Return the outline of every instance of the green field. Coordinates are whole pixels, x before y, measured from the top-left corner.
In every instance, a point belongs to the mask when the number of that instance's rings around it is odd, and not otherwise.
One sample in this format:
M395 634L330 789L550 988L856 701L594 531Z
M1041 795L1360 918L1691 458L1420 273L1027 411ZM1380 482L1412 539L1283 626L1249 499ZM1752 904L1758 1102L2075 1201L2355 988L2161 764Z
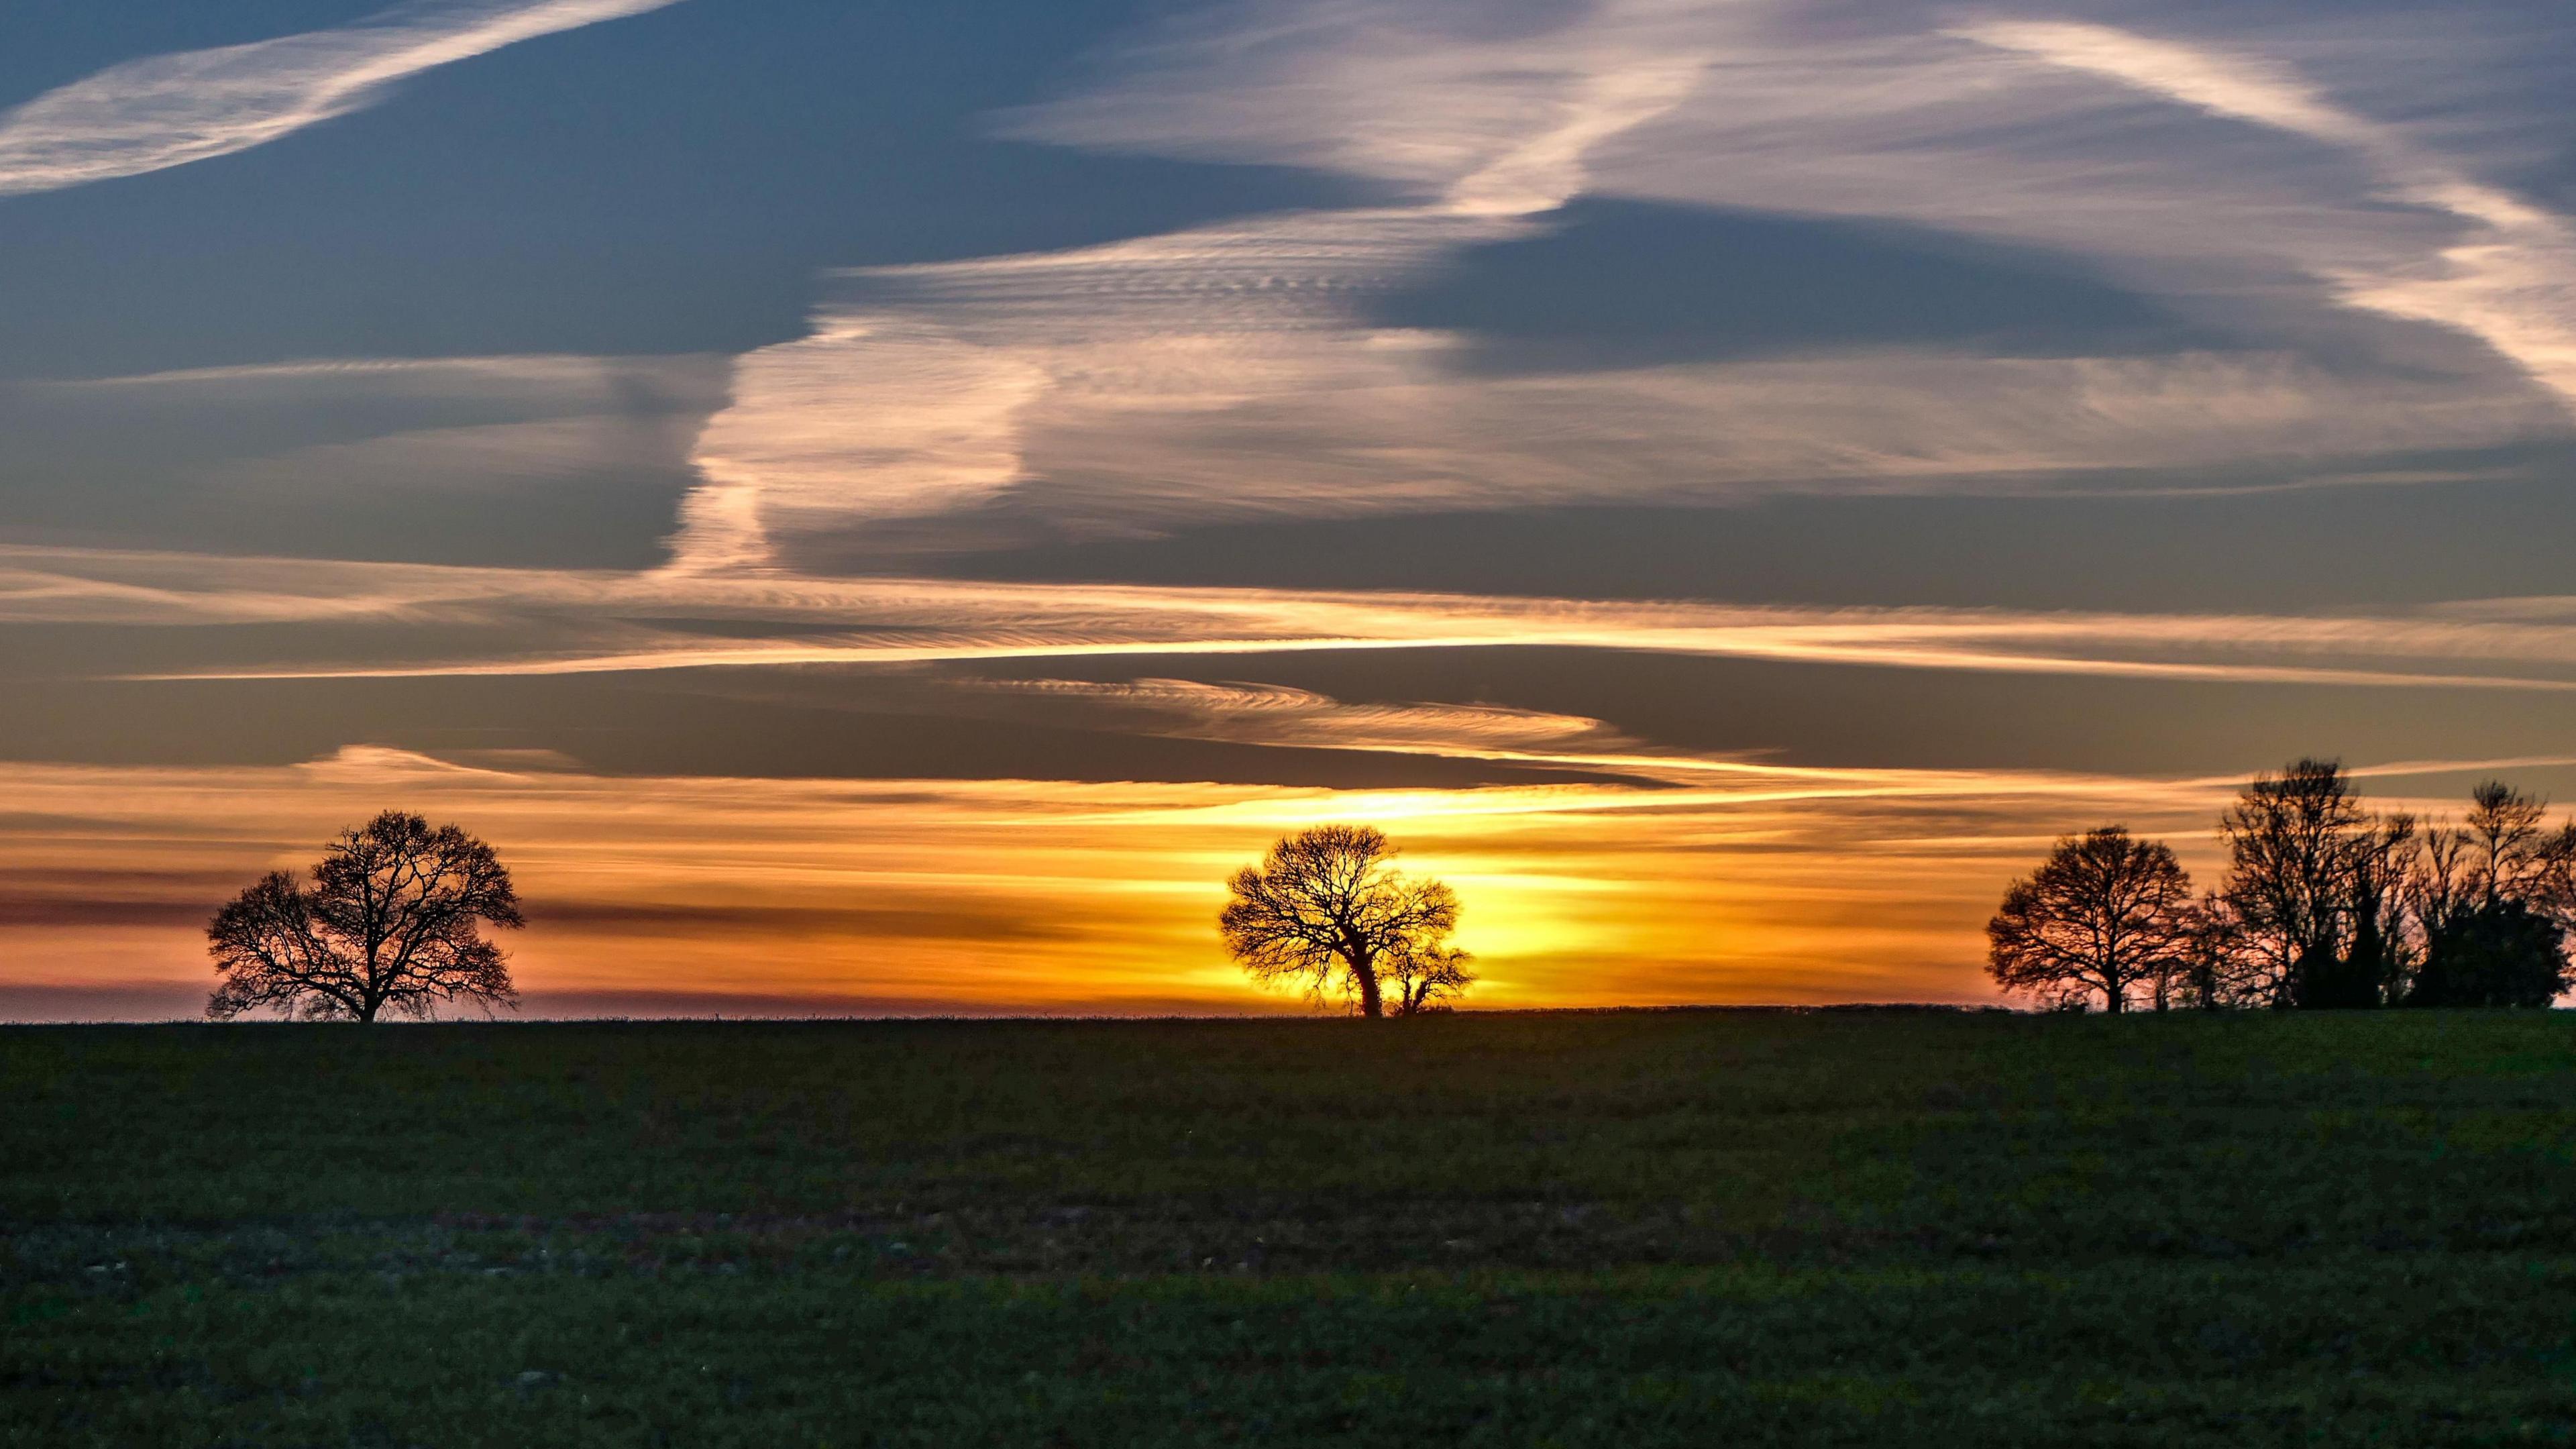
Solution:
M1447 1017L1406 1022L722 1023L0 1029L0 1444L43 1444L1149 1444L2576 1443L2576 1013L2114 1018L1913 1012L1681 1012Z

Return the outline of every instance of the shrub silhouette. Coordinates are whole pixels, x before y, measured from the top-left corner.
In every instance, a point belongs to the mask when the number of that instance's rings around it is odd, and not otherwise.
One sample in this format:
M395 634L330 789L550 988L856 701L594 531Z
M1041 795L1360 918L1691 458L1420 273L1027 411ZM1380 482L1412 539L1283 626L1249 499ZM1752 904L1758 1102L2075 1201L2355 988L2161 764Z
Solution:
M2429 1007L2548 1007L2569 985L2569 965L2559 925L2519 901L2507 899L2474 908L2429 934L2423 962L2405 999L2406 1005Z

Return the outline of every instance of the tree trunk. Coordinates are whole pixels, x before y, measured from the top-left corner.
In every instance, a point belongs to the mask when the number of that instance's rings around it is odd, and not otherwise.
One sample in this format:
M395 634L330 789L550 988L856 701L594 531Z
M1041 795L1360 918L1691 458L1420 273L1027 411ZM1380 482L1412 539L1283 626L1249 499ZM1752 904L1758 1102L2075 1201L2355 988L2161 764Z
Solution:
M1354 978L1360 990L1363 1016L1369 1019L1382 1019L1384 1015L1383 999L1372 956L1357 956L1350 963Z

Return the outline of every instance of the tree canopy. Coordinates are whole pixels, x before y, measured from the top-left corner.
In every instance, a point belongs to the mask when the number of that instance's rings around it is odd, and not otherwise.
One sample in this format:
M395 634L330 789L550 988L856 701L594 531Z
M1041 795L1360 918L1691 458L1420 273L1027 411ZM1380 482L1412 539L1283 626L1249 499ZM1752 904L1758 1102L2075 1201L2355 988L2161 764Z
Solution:
M1367 826L1324 825L1286 836L1273 845L1262 862L1237 871L1229 883L1231 899L1219 916L1220 933L1230 954L1260 983L1299 983L1320 999L1340 994L1369 1019L1387 1015L1390 986L1396 1015L1427 1011L1463 993L1472 982L1467 953L1446 945L1459 917L1458 899L1444 883L1408 878L1391 866L1395 851L1382 832Z
M451 824L433 828L419 815L388 811L334 839L306 882L283 870L269 873L221 909L208 925L209 949L222 980L208 1001L207 1016L225 1020L262 1007L300 1018L375 1021L384 1011L425 1018L442 1002L465 1000L484 1006L515 1005L517 995L502 950L481 934L482 925L516 928L524 924L511 878L489 845Z
M2137 840L2121 825L2062 840L2030 877L2014 882L1988 926L1991 973L1999 985L2060 1000L2099 994L2106 1011L2123 1011L2141 986L2151 987L2157 1005L2165 1004L2171 982L2182 969L2195 925L2190 882L2171 849L2158 842Z

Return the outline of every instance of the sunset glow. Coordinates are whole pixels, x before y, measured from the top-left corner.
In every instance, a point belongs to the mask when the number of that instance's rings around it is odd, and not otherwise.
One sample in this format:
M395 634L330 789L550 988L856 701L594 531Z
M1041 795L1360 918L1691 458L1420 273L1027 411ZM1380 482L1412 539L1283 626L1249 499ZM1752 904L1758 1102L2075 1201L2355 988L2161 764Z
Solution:
M0 873L13 887L0 947L16 963L6 1005L18 1017L187 1014L203 991L199 920L204 895L270 868L302 866L319 840L388 797L508 842L532 923L513 943L528 1007L539 1014L1065 1012L1119 1014L1293 1009L1246 986L1210 939L1224 876L1281 833L1333 820L1377 825L1406 844L1403 866L1449 880L1470 903L1459 941L1476 954L1480 1002L1494 1007L1985 998L1976 937L1996 879L2045 845L2062 820L2119 812L2143 828L2190 832L2218 809L2232 783L1973 772L1780 770L1737 764L1718 785L1500 785L1468 790L1321 790L1203 784L602 778L541 760L469 767L386 750L353 749L307 766L221 769L14 767L5 780L17 810ZM2454 763L2419 767L2409 780L2456 778Z
M509 940L527 1011L542 1015L1307 1011L1229 964L1213 927L1228 873L1298 827L1364 822L1460 894L1479 1007L1993 999L1981 931L2003 886L2060 836L2119 821L2214 874L2216 814L2245 777L2303 753L2342 759L2377 805L2449 812L2478 777L2576 795L2575 242L2559 85L2576 33L2526 7L2472 4L2476 18L2082 8L1829 17L1797 4L1622 0L1566 7L1236 0L1201 7L1032 6L1001 28L864 11L749 17L697 0L302 6L296 25L161 6L112 39L67 20L1 48L0 549L0 1019L192 1016L208 988L202 926L232 892L381 809L416 811L488 839L515 873L532 924Z

